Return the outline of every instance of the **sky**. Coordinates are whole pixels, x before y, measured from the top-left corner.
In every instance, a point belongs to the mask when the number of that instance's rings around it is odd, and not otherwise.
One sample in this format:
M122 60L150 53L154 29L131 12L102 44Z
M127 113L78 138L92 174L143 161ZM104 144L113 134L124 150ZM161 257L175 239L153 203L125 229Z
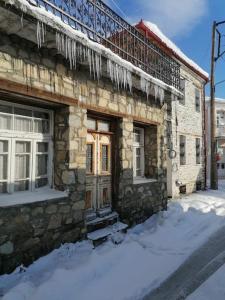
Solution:
M209 73L210 73L211 46L212 26L213 21L221 21L225 20L225 0L104 0L108 5L125 19L132 24L142 19L155 23L162 31L165 34L187 55ZM215 82L217 83L225 79L225 55L217 61L216 65ZM225 98L225 82L216 86L216 97ZM225 50L225 24L218 27L224 35L222 42L223 50ZM209 95L209 83L206 89L206 94Z

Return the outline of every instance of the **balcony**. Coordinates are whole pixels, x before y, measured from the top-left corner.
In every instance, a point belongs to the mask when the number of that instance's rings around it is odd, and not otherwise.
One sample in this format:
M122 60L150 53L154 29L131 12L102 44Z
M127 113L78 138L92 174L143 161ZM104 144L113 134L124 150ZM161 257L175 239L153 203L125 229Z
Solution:
M63 22L71 26L71 27L84 33L92 40L105 46L124 59L143 70L147 73L173 87L180 90L180 65L173 59L166 54L138 31L134 26L132 26L118 15L100 0L31 0L36 2L37 6L42 7L47 11L61 18Z

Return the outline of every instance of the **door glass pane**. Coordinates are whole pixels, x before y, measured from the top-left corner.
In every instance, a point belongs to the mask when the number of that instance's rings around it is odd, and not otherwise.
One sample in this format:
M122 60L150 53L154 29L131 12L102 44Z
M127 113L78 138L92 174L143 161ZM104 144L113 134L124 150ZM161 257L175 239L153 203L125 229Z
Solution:
M87 144L86 157L86 172L88 173L92 173L93 171L93 144Z
M110 130L110 126L108 122L103 121L99 121L98 124L98 130L100 131L104 131L109 132Z
M87 210L92 208L92 191L86 191L85 205L85 209Z
M108 158L109 154L108 147L110 146L106 145L102 145L102 171L108 171L108 167L109 157Z

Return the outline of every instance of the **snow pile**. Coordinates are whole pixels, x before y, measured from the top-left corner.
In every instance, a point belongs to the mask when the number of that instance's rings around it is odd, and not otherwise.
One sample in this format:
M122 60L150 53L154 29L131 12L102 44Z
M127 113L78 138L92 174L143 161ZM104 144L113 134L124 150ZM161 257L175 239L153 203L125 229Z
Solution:
M99 79L102 70L101 57L105 57L107 60L107 69L108 75L118 88L122 87L127 88L131 91L132 89L132 73L140 77L140 81L144 81L148 82L147 85L153 84L157 86L153 95L162 102L164 95L164 90L168 90L177 95L181 94L177 89L152 76L114 53L109 49L102 45L92 41L88 37L88 36L65 23L58 17L47 11L44 8L31 5L27 0L4 0L6 4L14 5L20 9L23 13L27 13L33 16L37 19L37 39L38 47L40 47L44 44L46 32L46 24L56 30L56 43L58 51L62 54L69 60L71 68L76 68L76 62L83 57L83 59L88 61L90 73L97 77ZM148 93L148 89L146 92L146 85L140 84L142 91Z
M166 37L158 27L157 25L148 21L143 21L144 25L152 32L169 48L178 56L183 60L186 62L196 70L201 73L201 74L207 78L209 78L209 74L205 71L192 60L185 55L180 48L179 48L167 37Z
M144 223L129 230L122 244L116 245L109 241L93 250L91 245L87 240L80 243L65 245L42 258L26 269L16 270L13 274L0 276L0 294L5 294L2 300L72 300L76 299L83 300L97 299L102 300L133 300L140 299L151 290L157 287L186 260L188 256L207 240L209 236L225 225L225 186L223 190L217 191L200 192L170 203L168 211L153 216Z

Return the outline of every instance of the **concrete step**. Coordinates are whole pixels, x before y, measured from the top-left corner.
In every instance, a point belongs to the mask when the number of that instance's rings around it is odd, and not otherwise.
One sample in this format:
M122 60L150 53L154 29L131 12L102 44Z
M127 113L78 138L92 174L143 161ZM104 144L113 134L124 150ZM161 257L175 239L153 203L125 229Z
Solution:
M112 237L117 233L126 232L128 225L121 222L116 222L115 224L107 226L107 227L100 229L97 230L87 234L87 238L92 242L94 246L98 245L105 241L110 237ZM113 241L118 241L118 238L112 238ZM117 243L119 242L114 242Z

